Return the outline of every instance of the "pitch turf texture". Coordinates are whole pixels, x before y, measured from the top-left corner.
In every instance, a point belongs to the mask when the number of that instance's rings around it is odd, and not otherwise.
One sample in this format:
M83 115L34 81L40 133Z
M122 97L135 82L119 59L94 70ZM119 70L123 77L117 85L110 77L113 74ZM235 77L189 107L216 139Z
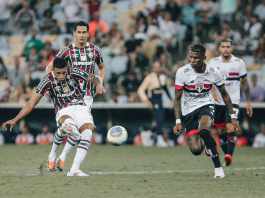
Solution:
M238 149L236 153L233 166L225 169L227 177L223 179L214 179L212 165L209 159L204 155L199 157L195 157L191 155L186 147L181 147L161 149L157 148L147 148L128 146L103 146L93 145L82 167L83 171L92 173L90 177L66 177L62 174L58 174L54 176L47 174L46 167L46 159L51 146L20 146L9 145L0 147L0 198L27 198L32 197L41 198L82 197L101 198L162 198L166 197L170 198L181 197L196 198L200 197L205 198L217 198L222 197L237 198L258 198L265 197L265 150L248 148ZM68 170L73 158L73 154L71 154L66 163L66 167ZM39 169L43 163L43 170Z

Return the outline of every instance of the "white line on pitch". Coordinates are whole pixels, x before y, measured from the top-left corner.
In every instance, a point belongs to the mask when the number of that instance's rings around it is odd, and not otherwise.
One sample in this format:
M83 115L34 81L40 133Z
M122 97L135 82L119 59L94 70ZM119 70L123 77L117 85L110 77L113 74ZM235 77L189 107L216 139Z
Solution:
M87 172L91 175L147 175L166 174L173 174L192 173L199 173L208 172L212 170L213 169L182 169L178 170L153 170L133 171L93 171ZM40 173L37 169L36 171L22 170L10 171L10 170L6 172L6 174L0 176L40 176ZM265 170L265 167L261 166L263 167L255 167L235 168L228 168L224 171L226 172L237 171L250 171L261 170Z

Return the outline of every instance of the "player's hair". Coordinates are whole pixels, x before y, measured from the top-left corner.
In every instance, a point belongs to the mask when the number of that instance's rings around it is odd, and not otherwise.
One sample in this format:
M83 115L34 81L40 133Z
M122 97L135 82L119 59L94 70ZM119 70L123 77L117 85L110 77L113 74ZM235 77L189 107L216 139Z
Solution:
M59 57L55 57L53 61L53 66L56 68L61 69L67 67L67 63L64 58Z
M190 46L190 51L197 53L199 53L201 55L205 55L206 51L206 48L201 44L194 44Z
M78 21L80 22L75 23L73 30L73 31L77 31L76 30L78 26L83 26L87 27L87 30L89 30L89 26L88 23L87 23L83 21Z
M232 39L228 38L227 38L220 40L217 45L218 45L218 48L222 43L229 42L232 46L233 44L233 43Z

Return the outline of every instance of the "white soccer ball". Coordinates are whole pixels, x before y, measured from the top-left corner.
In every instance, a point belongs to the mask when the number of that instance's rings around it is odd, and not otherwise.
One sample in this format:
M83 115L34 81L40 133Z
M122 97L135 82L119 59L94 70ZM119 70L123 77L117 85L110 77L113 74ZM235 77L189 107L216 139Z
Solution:
M117 125L112 127L108 130L107 135L107 141L110 143L114 144L119 145L123 143L127 140L128 136L127 129L122 126Z

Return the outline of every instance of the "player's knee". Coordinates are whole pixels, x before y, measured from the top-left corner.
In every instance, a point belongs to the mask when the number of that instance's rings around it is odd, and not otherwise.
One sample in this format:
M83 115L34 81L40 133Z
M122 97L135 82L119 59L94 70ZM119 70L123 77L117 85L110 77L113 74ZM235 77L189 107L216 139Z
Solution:
M86 123L82 125L79 129L80 133L81 133L85 130L90 130L94 131L96 128L94 124L90 123Z
M202 116L202 117L199 121L199 130L203 130L204 129L209 130L211 127L212 121L209 116Z
M62 132L69 135L72 134L78 133L78 130L73 119L69 117L65 119L61 124L59 128Z

